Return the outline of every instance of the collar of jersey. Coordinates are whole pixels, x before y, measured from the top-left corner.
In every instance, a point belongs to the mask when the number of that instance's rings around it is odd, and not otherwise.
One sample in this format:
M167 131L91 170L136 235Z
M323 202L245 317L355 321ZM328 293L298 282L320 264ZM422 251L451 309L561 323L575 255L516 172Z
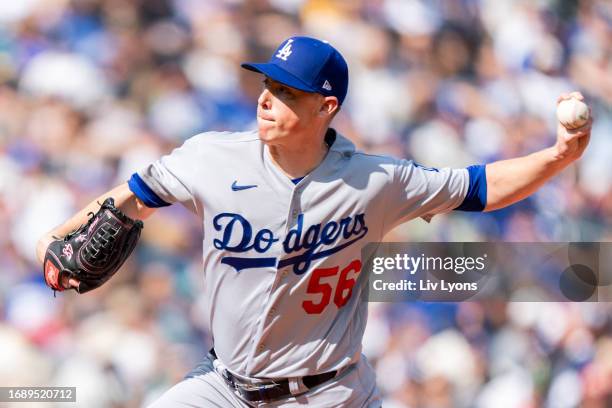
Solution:
M348 139L333 129L332 129L336 134L336 138L335 142L331 145L330 151L334 151L344 155L350 155L355 152L355 145Z
M264 159L281 180L283 185L292 190L296 188L304 182L309 180L313 175L321 172L325 172L329 162L333 159L334 155L337 158L332 152L337 153L345 157L351 156L355 151L355 145L349 140L337 132L336 133L336 139L327 153L319 165L310 173L303 177L302 181L296 185L278 168L273 164L267 146L263 146Z

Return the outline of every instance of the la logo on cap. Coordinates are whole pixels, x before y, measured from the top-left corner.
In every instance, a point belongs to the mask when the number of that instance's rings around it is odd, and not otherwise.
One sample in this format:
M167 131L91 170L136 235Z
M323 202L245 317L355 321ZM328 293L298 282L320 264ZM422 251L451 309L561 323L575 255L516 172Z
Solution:
M292 47L291 43L293 42L293 39L289 39L286 43L278 52L276 56L276 57L281 59L287 62L287 58L292 54Z

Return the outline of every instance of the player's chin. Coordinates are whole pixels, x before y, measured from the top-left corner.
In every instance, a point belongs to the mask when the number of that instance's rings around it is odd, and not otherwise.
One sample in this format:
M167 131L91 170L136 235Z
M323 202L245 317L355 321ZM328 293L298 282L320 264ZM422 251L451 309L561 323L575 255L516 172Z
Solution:
M260 139L265 143L273 143L279 136L278 132L275 128L272 122L264 121L258 121L258 130Z

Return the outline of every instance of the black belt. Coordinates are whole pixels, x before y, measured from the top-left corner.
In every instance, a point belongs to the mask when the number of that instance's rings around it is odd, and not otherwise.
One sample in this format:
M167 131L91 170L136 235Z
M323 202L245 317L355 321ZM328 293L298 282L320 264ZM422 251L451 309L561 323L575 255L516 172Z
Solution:
M274 380L273 382L268 382L249 384L244 384L240 379L233 375L228 370L224 370L223 376L227 383L240 394L242 398L250 402L268 402L279 399L292 396L290 389L289 382L287 379ZM309 389L313 388L335 377L338 371L336 370L320 374L305 376L301 378L304 385ZM210 354L217 359L214 349L211 349Z

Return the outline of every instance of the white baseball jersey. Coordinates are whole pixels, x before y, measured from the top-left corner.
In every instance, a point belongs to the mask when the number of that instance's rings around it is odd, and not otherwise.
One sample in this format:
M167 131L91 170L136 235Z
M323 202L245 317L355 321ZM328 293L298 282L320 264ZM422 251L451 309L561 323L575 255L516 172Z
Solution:
M359 359L368 306L359 296L367 283L367 271L362 271L361 250L366 243L380 241L387 232L398 224L417 217L425 217L452 210L462 203L468 191L470 177L466 169L424 169L410 161L358 152L350 141L338 134L321 164L296 185L272 163L267 146L260 140L256 131L237 133L204 133L193 137L166 156L137 173L130 181L130 187L140 197L146 196L159 204L180 202L197 215L203 224L203 246L204 288L215 349L220 360L232 371L243 376L266 378L305 376L339 369ZM336 133L330 129L328 136Z

